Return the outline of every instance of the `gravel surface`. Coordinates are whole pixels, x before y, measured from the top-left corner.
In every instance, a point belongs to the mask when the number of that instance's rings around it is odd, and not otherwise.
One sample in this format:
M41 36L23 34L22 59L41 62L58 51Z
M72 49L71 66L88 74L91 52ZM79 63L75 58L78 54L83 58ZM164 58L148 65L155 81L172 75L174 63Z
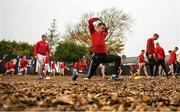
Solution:
M131 77L123 77L123 80L119 81L112 81L110 76L108 80L103 80L102 77L94 77L89 81L84 81L81 77L76 81L71 81L71 77L67 76L63 77L56 76L51 78L50 80L44 79L41 80L37 79L37 76L28 76L26 77L22 76L4 77L0 76L0 110L36 110L44 110L48 111L53 110L63 110L87 111L96 111L100 110L105 111L141 111L180 111L180 78L175 79L171 78L171 79L162 78L158 77L154 79L142 78L138 80L135 80Z

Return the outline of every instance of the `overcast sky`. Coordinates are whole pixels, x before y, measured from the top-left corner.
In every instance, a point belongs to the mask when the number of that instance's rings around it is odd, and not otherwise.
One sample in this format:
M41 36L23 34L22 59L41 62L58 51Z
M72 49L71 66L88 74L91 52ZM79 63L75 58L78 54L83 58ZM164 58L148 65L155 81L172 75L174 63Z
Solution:
M0 40L5 39L21 41L29 42L35 44L39 40L42 33L47 32L49 26L53 18L57 19L58 25L58 29L62 34L67 23L77 23L83 12L95 12L100 11L107 8L115 7L131 15L134 20L134 25L131 32L127 34L127 37L125 45L125 49L123 53L128 56L135 56L140 53L141 49L145 49L146 43L147 38L151 37L156 31L160 36L159 40L158 40L163 48L167 51L175 46L180 47L180 0L0 0Z

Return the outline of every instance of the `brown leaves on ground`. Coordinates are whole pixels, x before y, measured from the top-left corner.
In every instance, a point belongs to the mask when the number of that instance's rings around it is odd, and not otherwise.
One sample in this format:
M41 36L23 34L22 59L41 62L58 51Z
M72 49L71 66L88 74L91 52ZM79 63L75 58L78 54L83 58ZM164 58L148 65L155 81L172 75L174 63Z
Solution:
M15 76L13 77L1 77L0 84L0 110L79 110L95 111L99 110L110 111L146 111L151 111L155 110L162 111L180 111L180 79L164 79L160 78L150 79L145 78L138 80L133 80L133 78L124 77L124 80L120 81L105 80L101 80L103 77L95 77L90 81L84 81L80 78L76 81L71 81L71 77L54 77L50 80L42 79L44 80L38 80L36 76L30 76L26 77L20 76Z

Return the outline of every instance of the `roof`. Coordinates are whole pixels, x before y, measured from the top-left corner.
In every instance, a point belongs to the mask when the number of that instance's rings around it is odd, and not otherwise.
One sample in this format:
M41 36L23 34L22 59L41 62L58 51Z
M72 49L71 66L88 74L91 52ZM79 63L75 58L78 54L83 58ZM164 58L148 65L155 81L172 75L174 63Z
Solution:
M124 60L124 64L128 64L137 63L138 61L138 57L128 57ZM170 56L168 55L166 55L165 60L167 63ZM146 56L145 59L146 60L147 60Z

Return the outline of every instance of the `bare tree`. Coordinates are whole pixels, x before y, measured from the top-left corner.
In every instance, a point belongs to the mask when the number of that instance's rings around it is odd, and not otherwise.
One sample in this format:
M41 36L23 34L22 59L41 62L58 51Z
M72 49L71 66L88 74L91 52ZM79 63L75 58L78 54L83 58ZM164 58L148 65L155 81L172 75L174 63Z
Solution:
M68 25L66 28L66 32L64 36L68 39L69 39L75 42L84 46L88 49L92 48L91 47L91 40L89 32L88 23L88 19L92 17L98 17L94 15L96 15L106 24L108 28L108 32L109 32L106 38L106 42L107 46L110 51L110 52L118 54L119 53L124 49L124 39L126 38L125 34L126 34L128 30L129 32L132 25L133 21L131 18L131 16L125 13L121 10L119 10L115 8L109 8L111 9L106 9L96 14L94 13L87 13L83 14L80 20L80 22L74 25ZM96 22L95 24L97 24Z

